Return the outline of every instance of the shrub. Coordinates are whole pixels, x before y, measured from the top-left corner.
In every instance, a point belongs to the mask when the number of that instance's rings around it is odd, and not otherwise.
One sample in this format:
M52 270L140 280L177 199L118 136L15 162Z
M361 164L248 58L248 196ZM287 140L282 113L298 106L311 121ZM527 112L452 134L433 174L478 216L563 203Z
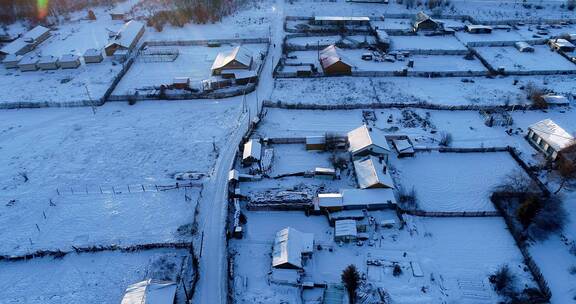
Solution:
M451 145L452 141L452 137L451 133L447 132L443 132L442 131L440 140L439 145L443 146L448 147Z
M399 264L395 264L393 270L393 276L397 277L401 275L402 274L402 270Z
M523 201L516 211L516 216L518 220L526 230L533 221L539 211L543 207L539 199L533 196L530 196Z
M551 234L561 232L567 221L567 214L563 206L563 202L557 197L551 197L541 202L540 208L532 220L532 224L528 228L528 235L535 240L546 240Z
M489 278L489 280L492 284L495 290L499 295L506 296L511 296L515 294L515 282L516 278L511 272L508 266L509 265L505 265L500 268L493 274Z
M400 202L404 208L411 209L413 210L418 209L418 203L416 191L414 187L412 187L410 191L406 191L406 189L400 186L398 188L399 203Z
M97 19L95 14L93 10L89 10L88 13L88 19L91 20L95 20Z

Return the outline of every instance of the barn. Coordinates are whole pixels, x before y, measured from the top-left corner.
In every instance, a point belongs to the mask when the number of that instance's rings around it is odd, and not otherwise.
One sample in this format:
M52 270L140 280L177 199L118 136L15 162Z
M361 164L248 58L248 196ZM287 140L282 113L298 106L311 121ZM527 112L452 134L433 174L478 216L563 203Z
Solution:
M256 163L260 161L261 157L262 149L261 145L258 140L254 139L250 139L249 141L244 144L242 163L244 166L248 166L254 163Z
M219 53L215 59L211 68L212 75L221 75L223 71L228 70L248 70L252 67L253 61L253 55L252 51L242 46L235 46L231 51L227 52L223 52Z
M174 304L176 299L177 283L170 281L166 281L151 279L150 279L129 285L124 294L121 304Z
M386 165L383 161L373 156L369 156L367 157L353 162L357 180L358 184L361 189L388 188L394 188L394 184Z
M145 32L145 28L143 24L137 21L131 20L125 24L108 44L105 48L105 52L107 56L112 56L118 50L122 50L126 51L131 52Z
M555 160L557 157L559 152L565 148L576 143L574 137L550 119L545 119L529 126L526 138L534 147L545 155L547 159Z
M339 49L334 45L331 45L320 51L319 58L320 64L323 70L324 74L329 75L350 75L352 70L352 65L348 63L343 59L339 53Z

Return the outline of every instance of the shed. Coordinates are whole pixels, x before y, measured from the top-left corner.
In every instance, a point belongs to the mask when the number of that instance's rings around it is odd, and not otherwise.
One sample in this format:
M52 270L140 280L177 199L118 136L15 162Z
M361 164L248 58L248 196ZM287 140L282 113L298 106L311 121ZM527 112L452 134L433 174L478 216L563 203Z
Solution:
M317 198L317 202L318 206L321 210L327 210L331 212L338 211L343 209L343 195L340 193L319 193Z
M417 32L418 31L440 31L444 29L443 23L434 19L433 19L425 13L424 12L420 12L415 15L415 16L412 23L413 27L413 31Z
M84 61L86 64L93 63L99 63L103 61L103 58L102 51L97 49L91 48L92 49L87 49L83 55Z
M314 170L314 177L320 178L335 179L336 177L336 170L332 168L328 168L316 167Z
M190 78L188 77L175 77L173 80L173 87L176 89L186 89L190 87Z
M331 45L320 51L319 58L320 64L323 70L324 74L329 75L350 75L352 70L352 65L342 58L339 53L340 51L335 45Z
M361 189L386 188L394 188L394 184L392 179L388 171L385 163L381 160L373 156L367 156L366 158L354 161L354 167L358 184Z
M298 269L303 267L302 259L311 255L313 251L314 241L314 237L312 233L304 233L290 227L287 227L277 232L274 240L272 256L272 267L276 268L291 269Z
M2 62L6 69L9 69L18 68L18 64L22 57L23 56L19 55L9 54L11 55L7 55Z
M255 139L250 139L249 141L244 144L243 156L242 161L243 165L246 166L259 162L261 158L262 147L259 141Z
M474 34L488 34L492 32L492 27L485 25L475 25L467 24L465 27L465 31Z
M40 58L37 64L38 68L42 70L55 70L59 68L58 59L57 57L50 55L48 56L44 56Z
M18 68L23 72L28 71L36 71L38 68L37 64L39 60L38 57L32 56L26 56L22 58L18 64Z
M296 75L299 77L308 77L312 75L313 73L313 66L311 65L297 65L299 66L294 66L296 71Z
M74 69L78 68L81 64L79 56L72 54L64 54L59 60L59 64L62 69Z
M548 43L551 48L557 51L568 52L573 52L576 48L576 46L567 40L565 39L557 38L555 39L550 39Z
M258 77L257 72L253 70L248 70L244 71L236 71L233 73L236 85L246 85L250 83L254 83L257 81Z
M106 55L110 56L114 55L117 50L125 50L129 52L135 47L139 40L144 34L145 30L144 24L134 20L131 20L123 25L123 26L118 32L112 40L106 45L105 50Z
M407 139L394 139L392 142L398 154L398 157L407 157L414 156L415 151L414 150L412 143Z
M546 94L541 96L548 105L559 105L564 106L569 105L569 101L565 96L552 94Z
M318 150L322 151L325 150L326 144L326 140L325 136L307 136L305 140L306 142L306 150Z
M346 242L357 240L356 239L358 235L356 221L351 219L345 220L339 220L335 221L334 236L334 240L337 242L341 241Z
M150 279L130 285L126 290L124 296L120 304L174 304L176 296L177 284L171 281L166 281Z
M550 119L546 119L529 126L526 138L531 144L548 158L552 160L555 160L559 152L565 148L575 143L574 137Z
M122 21L126 19L126 13L122 11L121 11L114 10L109 13L112 20L118 20Z
M387 163L388 157L391 151L385 136L380 130L368 128L366 125L360 127L351 131L347 134L349 146L349 152L355 157L368 156L366 155L382 156Z
M520 42L515 42L514 46L517 49L521 52L534 52L534 47L529 44L528 43L523 41L518 41Z
M235 46L231 51L219 53L215 59L211 68L212 72L212 75L220 75L223 70L236 70L241 69L248 70L252 67L253 59L253 55L252 51L243 46Z

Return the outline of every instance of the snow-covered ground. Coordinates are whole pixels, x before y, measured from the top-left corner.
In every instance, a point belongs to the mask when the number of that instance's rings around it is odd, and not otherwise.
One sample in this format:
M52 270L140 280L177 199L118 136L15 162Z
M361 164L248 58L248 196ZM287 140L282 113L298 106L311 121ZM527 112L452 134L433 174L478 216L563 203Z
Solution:
M120 303L127 287L132 284L156 276L155 279L175 279L184 259L187 255L186 250L161 249L133 253L107 252L92 254L71 254L61 259L41 258L20 262L1 262L0 283L2 298L2 303L19 304L70 304L85 303L89 304L106 303ZM171 271L170 265L176 266Z
M392 50L412 51L415 50L435 50L458 51L465 51L468 49L459 41L453 36L390 36Z
M414 189L420 209L430 211L494 211L495 209L489 198L495 187L501 184L506 176L521 169L508 153L504 152L488 153L434 153L417 153L415 157L398 159L391 161L391 165L397 170L397 182L407 190Z
M481 56L495 69L503 68L507 71L513 72L518 71L572 71L576 70L576 65L557 53L551 51L547 45L535 45L533 53L523 52L518 51L515 47L480 47L476 49Z

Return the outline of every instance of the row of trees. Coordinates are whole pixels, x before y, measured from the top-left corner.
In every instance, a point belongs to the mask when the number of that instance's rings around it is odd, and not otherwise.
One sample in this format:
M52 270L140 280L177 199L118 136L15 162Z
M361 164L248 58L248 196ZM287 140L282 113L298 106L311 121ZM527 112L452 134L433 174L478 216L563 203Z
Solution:
M90 7L100 5L111 5L116 1L112 0L52 0L48 1L28 0L0 0L0 23L11 23L20 19L29 19L35 21L40 21L48 15L57 16L61 14L84 9Z

